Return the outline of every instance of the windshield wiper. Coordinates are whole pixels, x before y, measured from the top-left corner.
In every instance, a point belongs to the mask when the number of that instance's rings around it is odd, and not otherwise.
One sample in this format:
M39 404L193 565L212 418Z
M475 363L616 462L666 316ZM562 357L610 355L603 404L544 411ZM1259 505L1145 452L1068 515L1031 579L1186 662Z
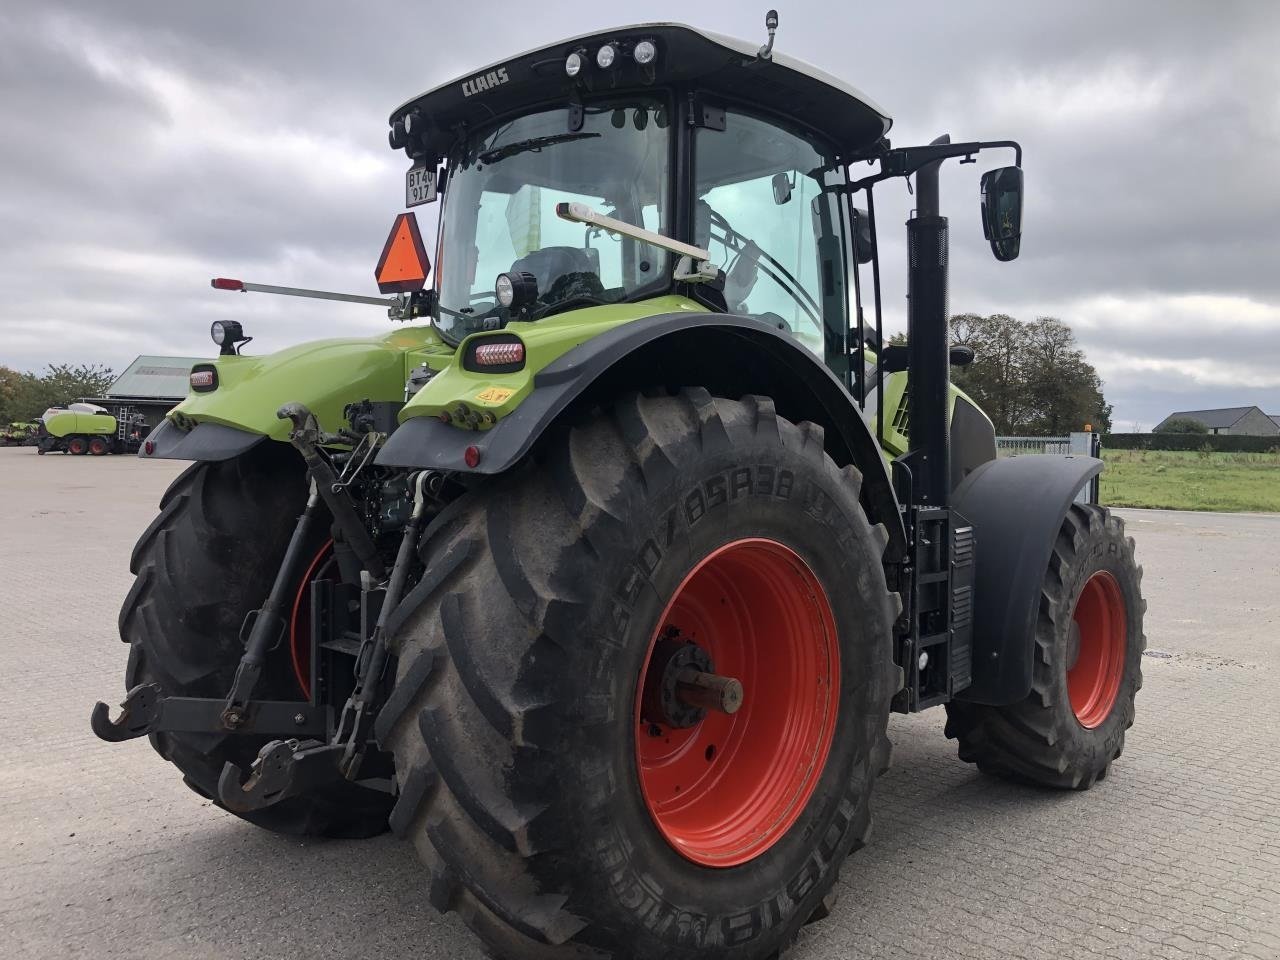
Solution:
M492 149L480 154L478 158L481 162L489 164L495 163L503 159L525 152L537 152L547 146L589 138L596 138L602 135L596 132L580 132L536 137Z

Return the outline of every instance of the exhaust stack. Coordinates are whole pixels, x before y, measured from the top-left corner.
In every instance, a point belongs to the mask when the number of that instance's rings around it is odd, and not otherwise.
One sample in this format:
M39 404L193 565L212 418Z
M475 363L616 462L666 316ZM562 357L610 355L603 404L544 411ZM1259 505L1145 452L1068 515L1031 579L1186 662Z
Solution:
M913 459L913 500L920 506L947 507L950 493L949 402L949 338L947 268L949 238L947 218L940 215L938 171L942 157L921 165L916 174L916 213L908 222L908 325L909 375L908 386L909 438ZM932 142L931 146L951 143L945 134Z

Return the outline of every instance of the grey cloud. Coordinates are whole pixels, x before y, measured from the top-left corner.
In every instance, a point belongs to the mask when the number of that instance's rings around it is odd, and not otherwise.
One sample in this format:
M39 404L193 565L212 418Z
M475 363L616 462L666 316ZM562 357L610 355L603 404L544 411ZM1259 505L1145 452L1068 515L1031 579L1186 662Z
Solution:
M386 116L394 104L478 65L565 36L627 20L693 18L700 27L752 38L761 34L764 5L651 3L630 10L563 2L539 4L537 17L513 15L528 5L310 2L194 4L27 0L0 12L0 293L0 363L34 366L61 359L103 359L120 367L140 350L206 351L208 320L233 314L261 331L253 349L272 349L305 337L375 332L386 324L372 311L217 294L206 287L211 274L365 291L387 226L401 206L402 157L385 149ZM1180 311L1176 327L1091 321L1089 301L1107 295L1136 305L1194 294L1234 296L1259 304L1280 305L1280 191L1271 168L1280 146L1280 71L1273 52L1280 37L1280 13L1272 3L1088 2L1058 5L935 2L910 5L792 4L781 10L780 48L855 83L895 115L894 143L928 140L945 129L962 139L1019 138L1027 149L1028 202L1024 257L1012 265L997 264L987 255L977 222L976 168L950 166L944 177L944 200L953 225L952 305L956 309L1006 310L1027 319L1050 312L1072 323L1100 368L1119 356L1153 357L1228 370L1240 356L1279 369L1280 324L1244 326L1227 314L1205 315L1201 337ZM1120 417L1155 422L1157 405L1191 406L1259 402L1230 381L1200 384L1173 370L1112 375L1107 389ZM886 261L884 275L890 326L903 319L902 227L912 199L895 187L879 197ZM191 96L178 111L152 82L157 74L179 82ZM211 135L210 123L230 113L236 126L231 143ZM319 145L304 161L286 140L310 137ZM1137 93L1128 109L1108 102L1125 82Z

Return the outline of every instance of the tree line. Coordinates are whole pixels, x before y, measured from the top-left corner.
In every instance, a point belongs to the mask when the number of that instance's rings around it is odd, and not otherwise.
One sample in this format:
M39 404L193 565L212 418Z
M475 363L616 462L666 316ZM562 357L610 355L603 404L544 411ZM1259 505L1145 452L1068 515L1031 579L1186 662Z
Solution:
M116 378L112 369L98 364L52 364L42 373L22 372L0 365L0 424L29 421L38 417L49 407L63 407L81 397L101 397Z
M1110 433L1112 408L1103 395L1103 383L1077 343L1070 326L1055 317L1041 317L1026 323L1005 314L982 316L966 312L950 317L952 342L968 345L975 350L975 361L967 367L952 367L952 380L988 414L999 435L1058 436L1090 426L1094 432Z

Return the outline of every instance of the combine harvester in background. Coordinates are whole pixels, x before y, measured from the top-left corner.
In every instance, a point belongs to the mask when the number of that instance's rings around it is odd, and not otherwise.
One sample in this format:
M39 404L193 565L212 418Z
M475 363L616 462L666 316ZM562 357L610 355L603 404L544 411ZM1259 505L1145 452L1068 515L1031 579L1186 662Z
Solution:
M42 455L53 450L76 455L90 454L98 456L114 453L137 453L147 431L145 419L137 415L118 418L96 404L75 401L64 408L49 408L41 417L36 428L38 453Z

